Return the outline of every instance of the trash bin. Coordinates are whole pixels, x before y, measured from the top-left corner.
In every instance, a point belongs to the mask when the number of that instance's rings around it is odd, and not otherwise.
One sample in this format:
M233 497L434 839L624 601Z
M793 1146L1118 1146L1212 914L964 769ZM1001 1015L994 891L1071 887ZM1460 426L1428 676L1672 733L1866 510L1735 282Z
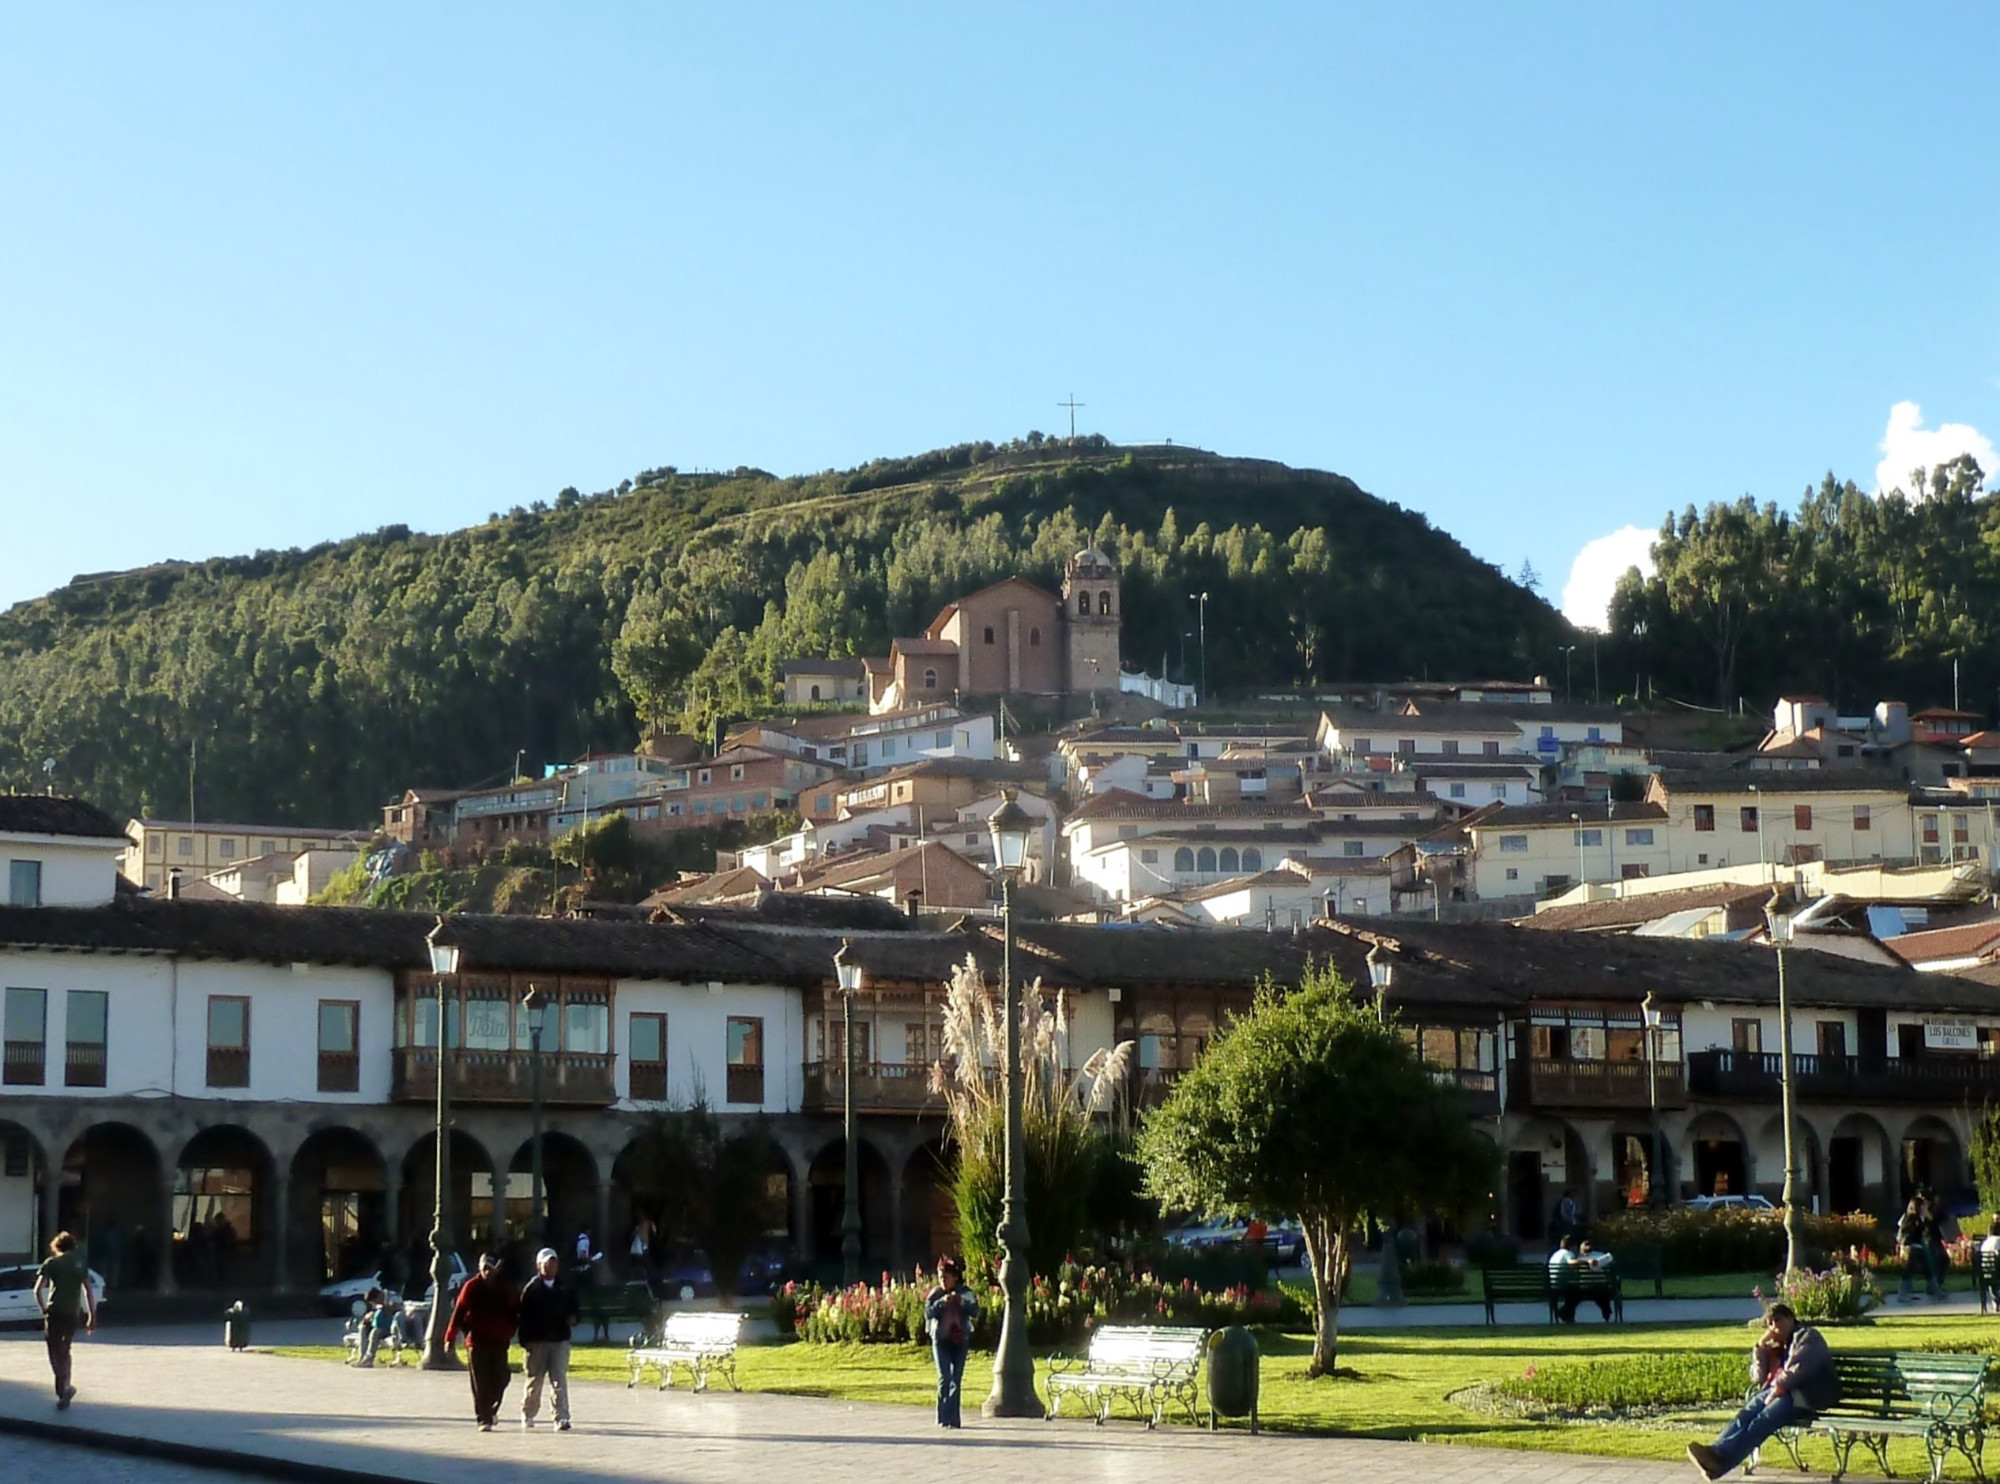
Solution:
M1207 1347L1207 1382L1210 1404L1210 1429L1215 1431L1218 1416L1249 1417L1252 1434L1258 1432L1258 1408L1260 1369L1260 1353L1254 1334L1240 1326L1229 1326L1210 1335Z
M225 1313L225 1346L231 1350L240 1351L248 1348L250 1340L250 1326L249 1315L243 1302L238 1300Z

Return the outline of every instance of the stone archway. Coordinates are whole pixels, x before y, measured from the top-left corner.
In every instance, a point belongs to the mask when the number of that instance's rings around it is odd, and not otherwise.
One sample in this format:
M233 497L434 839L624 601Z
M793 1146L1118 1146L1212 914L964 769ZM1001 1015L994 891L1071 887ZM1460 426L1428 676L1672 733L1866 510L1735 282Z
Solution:
M508 1245L553 1246L568 1260L579 1233L588 1230L592 1236L593 1250L614 1259L625 1250L618 1233L598 1229L608 1213L599 1212L598 1195L599 1179L597 1159L579 1139L560 1130L545 1129L542 1135L544 1230L533 1231L533 1137L520 1144L509 1162L506 1191L505 1238Z
M1528 1248L1554 1240L1561 1222L1560 1211L1566 1197L1576 1202L1580 1225L1591 1218L1593 1171L1588 1145L1577 1129L1562 1119L1541 1115L1522 1120L1509 1134L1503 1177L1506 1229Z
M293 1273L301 1280L315 1286L367 1272L378 1272L390 1256L392 1217L385 1160L370 1137L347 1126L314 1129L303 1141L291 1161L286 1217L287 1247Z
M429 1291L430 1240L436 1203L435 1158L435 1131L427 1131L414 1141L402 1160L400 1232L404 1235L389 1279L407 1295ZM475 1255L493 1242L492 1160L483 1144L459 1127L450 1130L450 1177L446 1217L455 1252Z
M1828 1140L1828 1185L1830 1210L1837 1214L1860 1212L1882 1218L1893 1218L1892 1199L1899 1188L1897 1148L1879 1120L1865 1113L1850 1113L1838 1120Z
M1740 1124L1730 1115L1709 1109L1690 1121L1684 1137L1688 1150L1686 1161L1695 1196L1750 1193L1758 1170L1751 1145Z
M819 1255L821 1267L837 1271L841 1260L845 1193L845 1140L837 1137L820 1149L809 1165L807 1177L808 1213L812 1249ZM881 1150L865 1136L858 1139L862 1260L864 1272L878 1270L891 1259L890 1246L893 1239L889 1166Z
M1920 1189L1929 1189L1948 1208L1968 1194L1962 1147L1956 1133L1941 1119L1931 1114L1913 1119L1905 1128L1900 1141L1900 1199L1905 1202Z
M175 1168L172 1201L173 1261L175 1280L181 1288L222 1289L275 1286L284 1275L284 1235L274 1197L275 1162L265 1142L239 1124L205 1126L183 1145Z
M957 1215L951 1187L956 1158L941 1137L921 1143L909 1156L903 1168L900 1225L898 1233L898 1266L933 1267L941 1256L961 1252Z
M39 1260L54 1229L56 1186L42 1141L27 1125L0 1119L0 1262L23 1263Z
M171 1223L160 1151L148 1135L124 1122L103 1122L85 1128L73 1138L64 1154L57 1194L55 1225L74 1233L84 1244L92 1266L105 1278L108 1290L153 1289L171 1276Z

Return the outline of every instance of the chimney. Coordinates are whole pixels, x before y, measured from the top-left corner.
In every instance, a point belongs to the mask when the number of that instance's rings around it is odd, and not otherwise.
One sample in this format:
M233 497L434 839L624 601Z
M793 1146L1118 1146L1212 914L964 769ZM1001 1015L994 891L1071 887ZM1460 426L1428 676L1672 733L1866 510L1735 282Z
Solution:
M180 899L182 883L182 871L180 867L171 867L168 872L166 883L166 896L169 901L176 901Z

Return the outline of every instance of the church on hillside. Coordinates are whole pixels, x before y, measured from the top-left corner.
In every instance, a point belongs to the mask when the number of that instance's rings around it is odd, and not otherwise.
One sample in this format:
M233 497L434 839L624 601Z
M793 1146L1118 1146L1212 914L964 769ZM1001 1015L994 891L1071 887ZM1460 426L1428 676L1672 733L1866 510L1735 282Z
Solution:
M869 711L880 713L962 697L1016 694L1061 696L1119 691L1122 606L1118 573L1108 556L1093 545L1068 558L1060 596L1013 576L946 605L920 637L895 639L888 657L864 660Z

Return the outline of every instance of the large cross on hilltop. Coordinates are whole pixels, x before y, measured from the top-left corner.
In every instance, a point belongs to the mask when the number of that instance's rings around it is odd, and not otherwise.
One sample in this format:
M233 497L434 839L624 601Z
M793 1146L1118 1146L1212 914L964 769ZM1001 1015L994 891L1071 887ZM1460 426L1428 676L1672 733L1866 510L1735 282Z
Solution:
M1070 438L1073 442L1076 435L1075 418L1075 411L1080 407L1086 405L1076 401L1071 391L1066 402L1055 404L1059 407L1066 407L1069 411L1070 424L1069 431Z

